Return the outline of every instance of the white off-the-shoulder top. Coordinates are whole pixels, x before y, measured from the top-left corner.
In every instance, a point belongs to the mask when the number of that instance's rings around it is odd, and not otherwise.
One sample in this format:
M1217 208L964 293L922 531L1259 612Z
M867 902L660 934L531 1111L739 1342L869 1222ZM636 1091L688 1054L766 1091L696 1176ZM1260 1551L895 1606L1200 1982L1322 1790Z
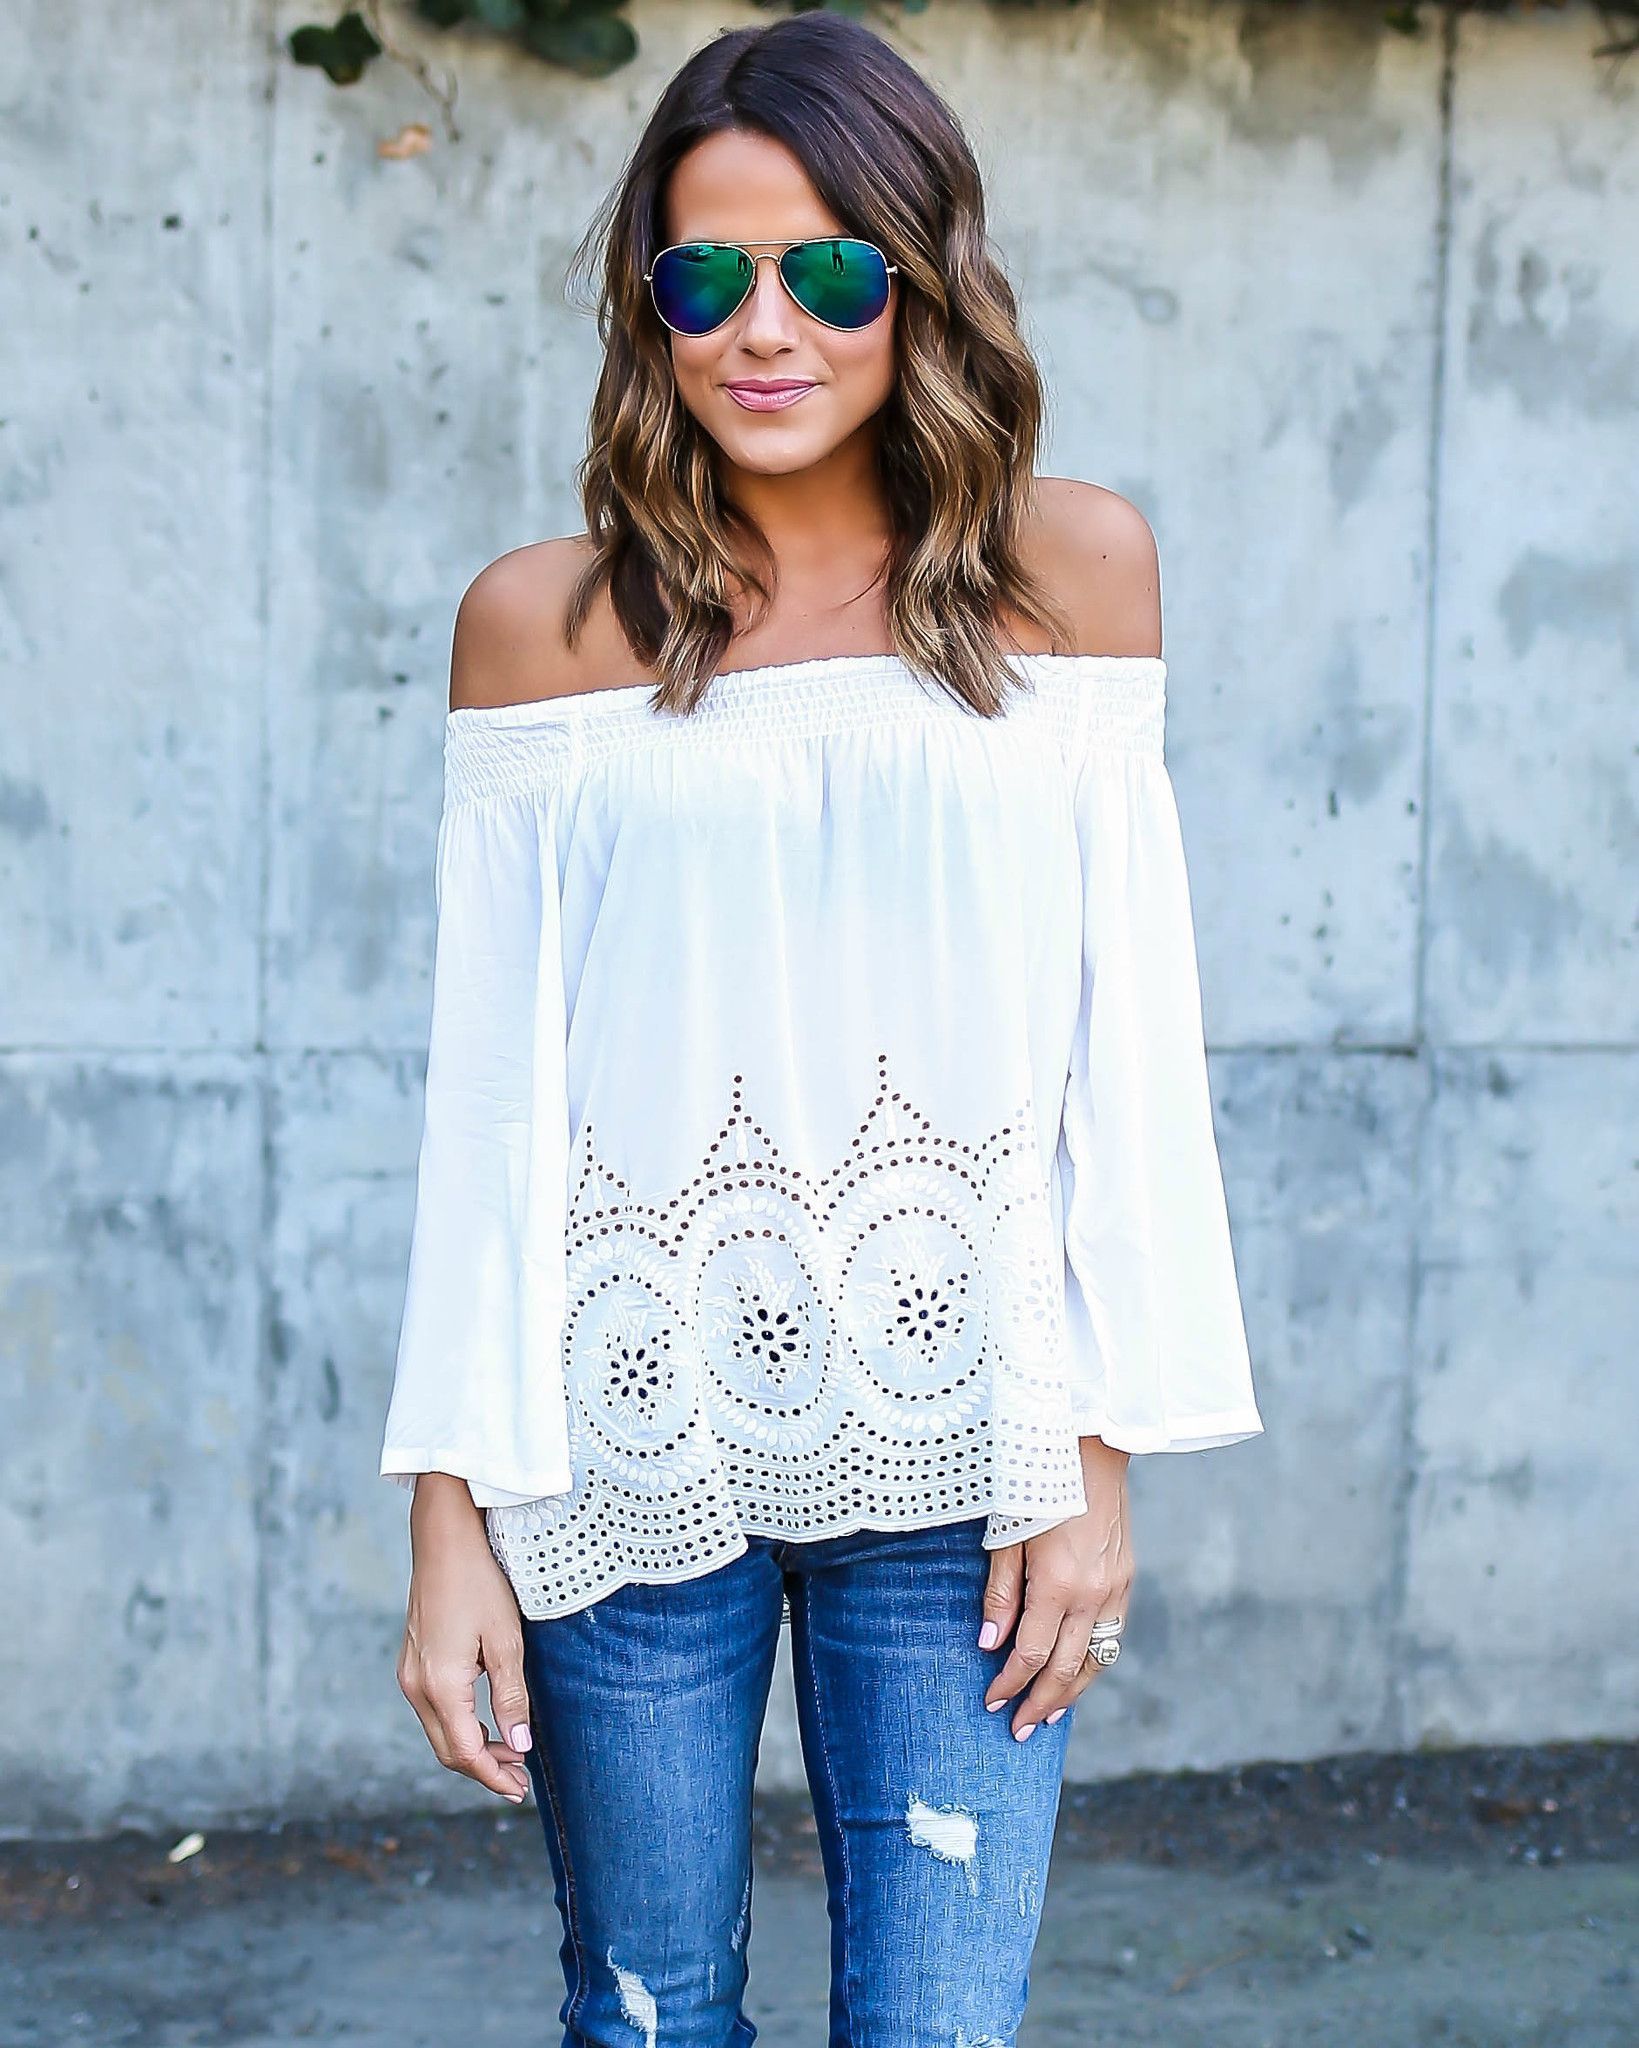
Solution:
M795 1540L986 1515L992 1546L1084 1511L1078 1438L1093 1434L1134 1453L1204 1449L1260 1434L1213 1124L1188 880L1163 741L1166 665L1160 657L1010 655L1018 687L1002 717L984 718L894 655L863 653L720 673L695 714L655 711L647 683L446 715L428 1064L407 1282L380 1472L407 1486L424 1469L464 1476L526 1616L573 1612L623 1583L693 1577L744 1551L749 1533Z

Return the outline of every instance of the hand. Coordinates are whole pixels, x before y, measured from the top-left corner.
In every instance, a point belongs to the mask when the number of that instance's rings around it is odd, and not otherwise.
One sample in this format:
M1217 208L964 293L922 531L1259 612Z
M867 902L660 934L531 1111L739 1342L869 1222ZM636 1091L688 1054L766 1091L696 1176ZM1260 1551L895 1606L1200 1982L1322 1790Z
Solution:
M468 1776L516 1804L522 1802L530 1782L520 1760L530 1749L529 1702L523 1676L522 1630L516 1597L489 1547L482 1511L475 1507L465 1481L444 1473L418 1475L411 1512L413 1562L404 1641L396 1671L400 1688L416 1712L436 1756L445 1767ZM480 1669L488 1674L492 1708L510 1742L491 1738L475 1707L475 1682Z
M979 1647L998 1648L1018 1623L1011 1653L984 1695L987 1709L996 1712L1028 1686L1011 1725L1015 1737L1023 1741L1041 1721L1056 1722L1104 1669L1086 1658L1094 1622L1125 1615L1135 1567L1129 1532L1126 1481L1128 1454L1091 1437L1080 1440L1087 1511L1035 1537L992 1552Z

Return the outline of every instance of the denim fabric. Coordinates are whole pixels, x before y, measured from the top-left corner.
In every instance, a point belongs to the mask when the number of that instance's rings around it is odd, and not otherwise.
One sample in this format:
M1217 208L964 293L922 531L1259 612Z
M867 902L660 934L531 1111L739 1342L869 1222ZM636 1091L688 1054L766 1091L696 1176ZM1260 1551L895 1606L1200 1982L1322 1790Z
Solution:
M745 1555L691 1581L621 1587L574 1615L523 1622L536 1743L528 1758L563 1921L565 2048L720 2048L756 2037L742 2009L751 1913L751 1799L757 1747L787 1595L799 1722L827 1879L831 1925L831 2048L1012 2048L1024 2008L1072 1713L1019 1743L1010 1732L1011 1707L987 1714L982 1695L1006 1653L976 1648L987 1563L981 1518L931 1528L863 1532L805 1544L752 1537Z

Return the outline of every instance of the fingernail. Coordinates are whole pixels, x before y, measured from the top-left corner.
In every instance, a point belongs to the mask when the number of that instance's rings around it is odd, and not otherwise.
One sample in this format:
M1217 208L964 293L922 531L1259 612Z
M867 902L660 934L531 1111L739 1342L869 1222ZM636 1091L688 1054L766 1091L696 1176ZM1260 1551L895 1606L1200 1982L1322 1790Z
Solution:
M1022 1742L1028 1738L1034 1731L1036 1724L1028 1723L1014 1730L1015 1739Z
M986 1703L986 1711L992 1713L1000 1710L1006 1704L1006 1700L998 1700Z
M517 1793L509 1793L505 1795L511 1803L518 1804L523 1803L525 1796L521 1791Z
M1061 1719L1068 1709L1062 1707L1048 1714L1045 1718L1047 1725L1054 1725Z
M999 1632L997 1625L994 1621L986 1620L980 1630L978 1640L979 1647L984 1650L988 1650L994 1647L997 1641Z
M530 1730L527 1724L515 1724L510 1733L510 1746L521 1751L528 1751L531 1746Z

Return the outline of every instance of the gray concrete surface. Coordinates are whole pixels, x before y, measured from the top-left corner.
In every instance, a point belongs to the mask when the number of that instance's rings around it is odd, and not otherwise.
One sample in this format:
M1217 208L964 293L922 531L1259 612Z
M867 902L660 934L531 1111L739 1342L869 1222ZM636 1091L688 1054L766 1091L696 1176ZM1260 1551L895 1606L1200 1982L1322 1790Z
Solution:
M1454 1878L1443 1870L1381 1868L1313 1886L1275 1888L1214 1876L1065 1861L1052 1874L1021 2048L1299 2048L1299 2044L1417 2048L1435 2042L1497 2048L1631 2048L1639 1958L1639 1880L1632 1868L1508 1869ZM0 1936L14 1995L0 2024L0 2048L277 2048L345 2042L352 2048L444 2048L451 2040L546 2045L561 2040L557 1918L548 1889L472 1897L368 1902L340 1918L295 1899L270 1902L264 1913L213 1913L156 1937L150 1926L31 1957L34 1942ZM757 1883L747 2009L767 2048L816 2048L826 2039L827 1937L823 1889L813 1877L777 1874ZM1369 1949L1352 1940L1348 1928L1369 1929Z
M1639 669L1639 239L1635 77L1591 59L1605 28L1584 6L1392 33L1375 7L1176 1L1020 13L946 0L895 31L969 121L1053 400L1046 466L1128 493L1156 526L1166 586L1170 753L1192 866L1219 1123L1267 1438L1134 1471L1138 1585L1127 1657L1077 1727L1076 1776L1352 1749L1636 1731L1636 1274L1635 674ZM341 92L279 51L307 0L172 0L140 10L13 0L0 21L0 689L0 1834L67 1833L473 1801L437 1771L393 1681L405 1576L404 1496L373 1473L407 1248L433 911L430 882L449 627L465 582L503 549L578 525L569 485L596 362L592 324L560 302L562 264L665 76L740 0L639 0L642 63L601 87L569 82L483 42L401 31L458 69L463 142L392 164L374 146L429 105L392 66ZM769 1785L797 1782L792 1725L783 1707L765 1749Z
M1639 1751L1594 1749L1349 1760L1297 1770L1144 1778L1072 1789L1060 1820L1020 2048L1358 2048L1629 2048L1639 1976ZM419 1819L216 1839L175 1865L159 1840L0 1850L0 2048L293 2048L296 2042L439 2048L451 2039L546 2044L560 2040L560 1928L534 1809L483 1820ZM811 2048L825 2039L830 1939L810 1813L789 1798L760 1809L747 2006L769 2048Z

